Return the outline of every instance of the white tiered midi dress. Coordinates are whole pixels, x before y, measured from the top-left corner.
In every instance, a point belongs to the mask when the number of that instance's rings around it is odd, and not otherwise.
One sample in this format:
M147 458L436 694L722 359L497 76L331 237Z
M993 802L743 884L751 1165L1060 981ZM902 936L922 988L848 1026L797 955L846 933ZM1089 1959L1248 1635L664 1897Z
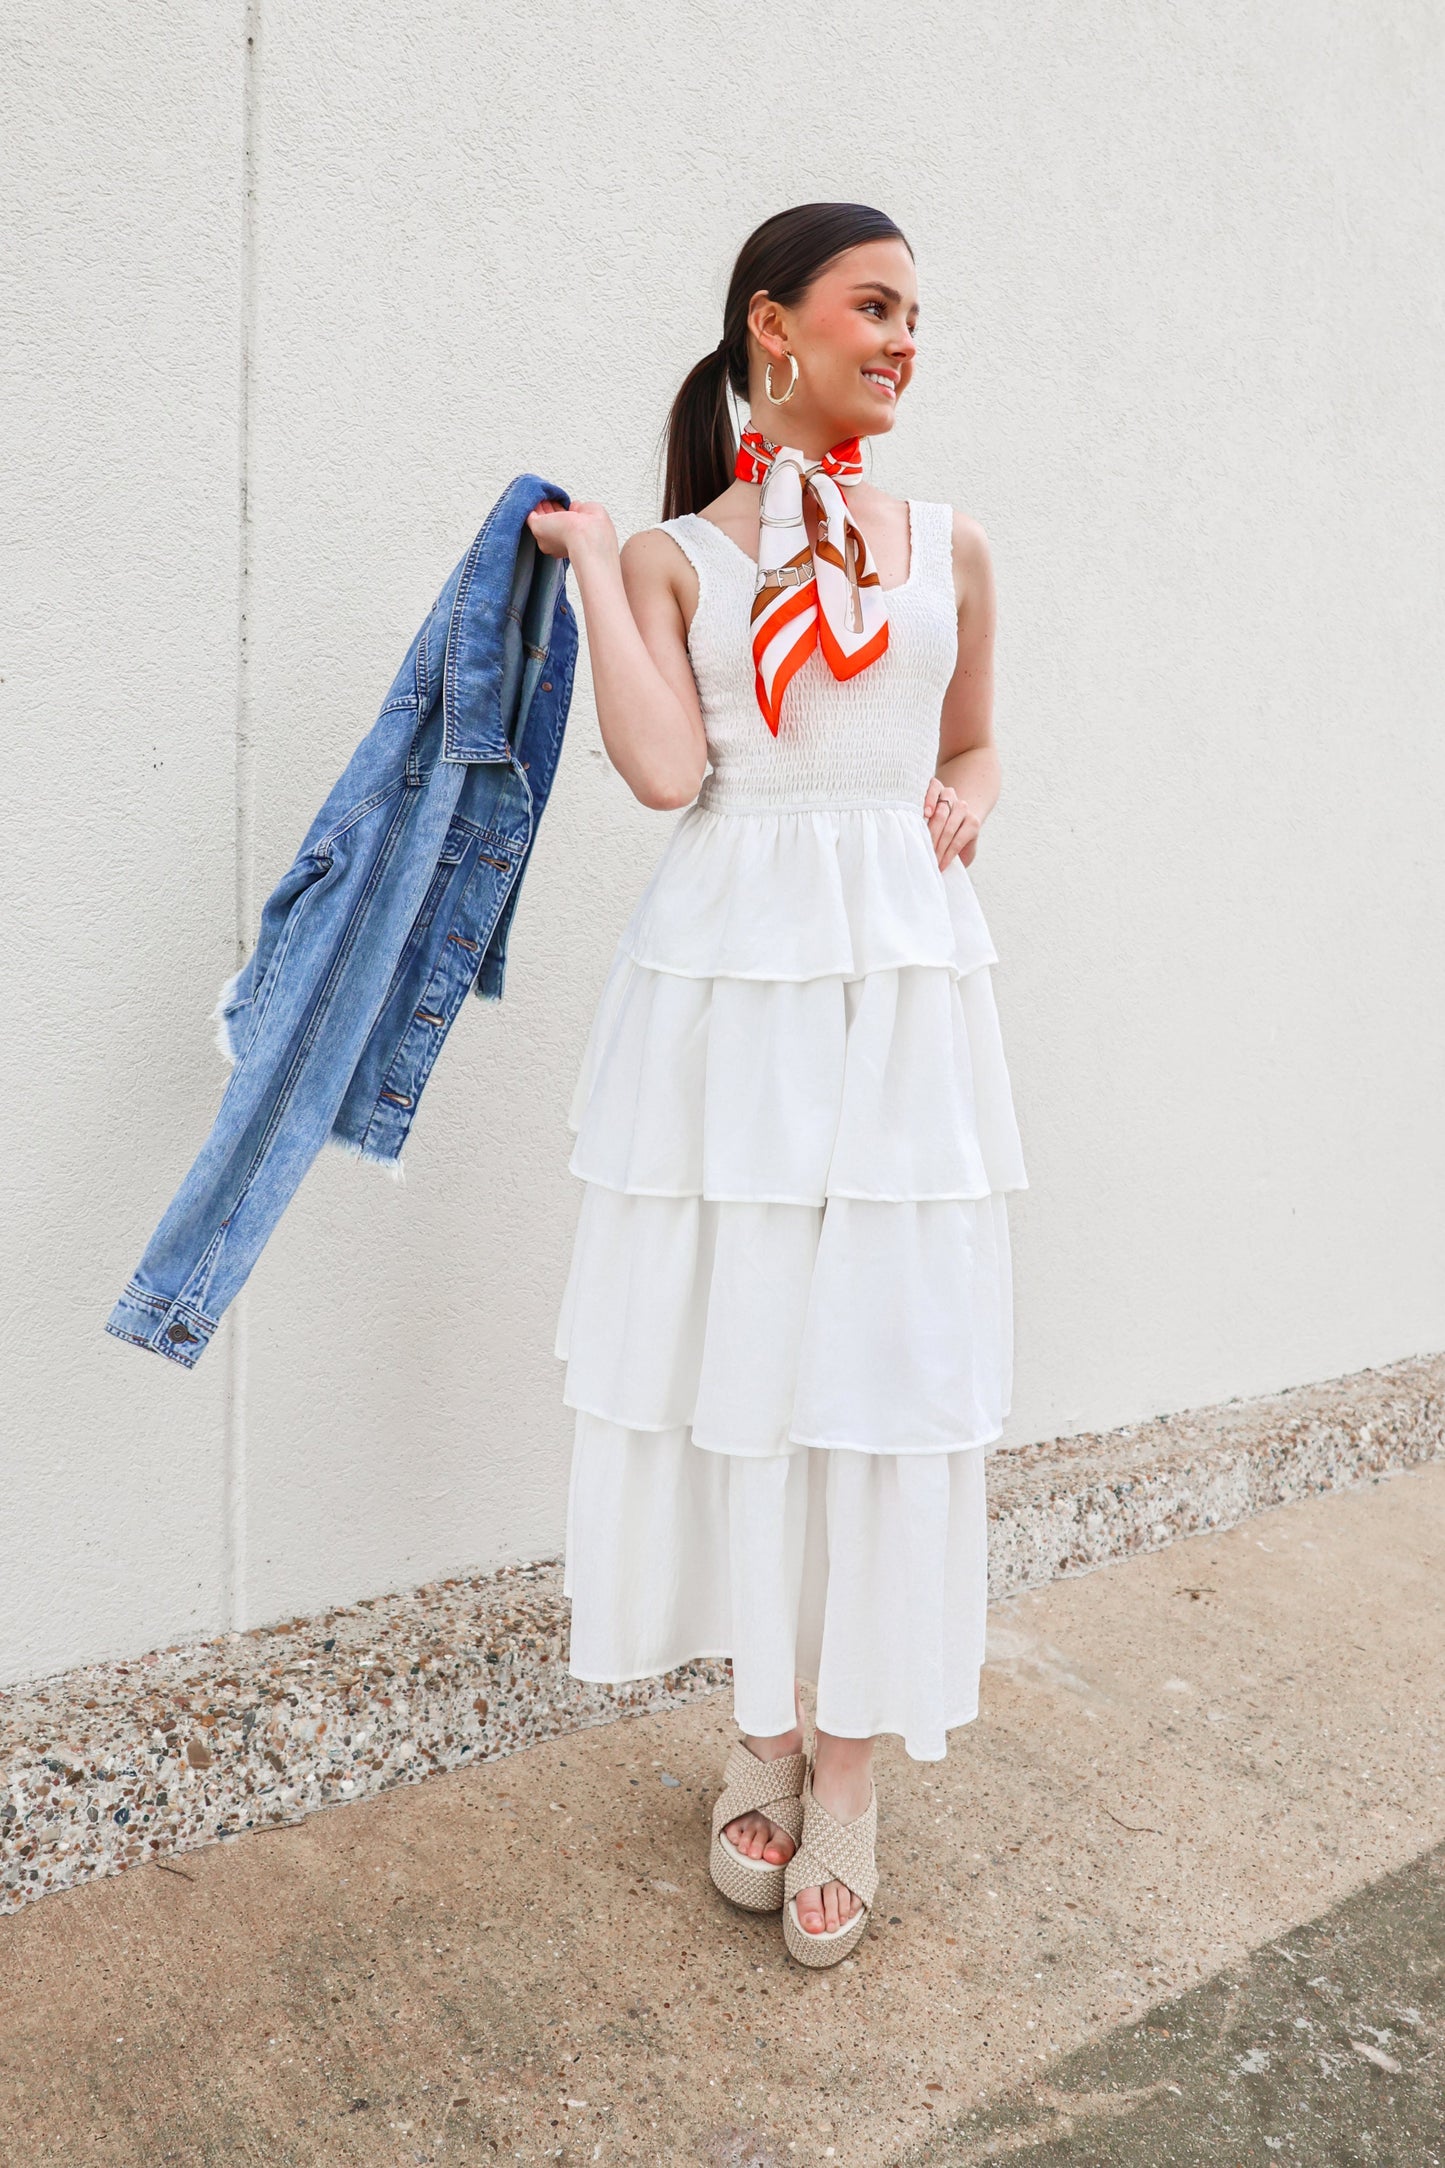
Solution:
M818 1726L841 1736L899 1735L912 1759L942 1759L948 1730L976 1716L988 1578L985 1455L998 1442L1012 1395L1012 1295L1005 1193L1028 1186L991 984L996 953L966 867L940 868L923 809L958 644L948 504L909 499L910 573L888 593L889 647L869 668L840 683L816 650L789 683L776 739L757 709L749 641L755 562L713 523L694 513L660 522L695 566L700 595L687 636L712 763L622 931L593 1016L569 1113L582 1196L555 1338L575 1427L565 1545L571 1675L606 1684L662 1674L693 1658L732 1658L735 1720L753 1737L792 1728L794 1675L815 1683Z

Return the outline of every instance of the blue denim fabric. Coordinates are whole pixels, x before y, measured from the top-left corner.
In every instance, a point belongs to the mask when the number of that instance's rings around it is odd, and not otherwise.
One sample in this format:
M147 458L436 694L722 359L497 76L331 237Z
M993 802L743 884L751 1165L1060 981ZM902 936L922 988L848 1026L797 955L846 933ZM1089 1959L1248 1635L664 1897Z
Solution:
M419 628L380 710L264 906L253 954L220 992L217 1041L233 1066L211 1130L104 1327L118 1337L192 1368L323 1143L399 1171L399 1156L430 1071L469 988L484 1000L502 997L511 917L560 754L577 656L577 623L565 595L566 559L543 555L524 521L544 496L568 506L567 491L528 472L510 482Z

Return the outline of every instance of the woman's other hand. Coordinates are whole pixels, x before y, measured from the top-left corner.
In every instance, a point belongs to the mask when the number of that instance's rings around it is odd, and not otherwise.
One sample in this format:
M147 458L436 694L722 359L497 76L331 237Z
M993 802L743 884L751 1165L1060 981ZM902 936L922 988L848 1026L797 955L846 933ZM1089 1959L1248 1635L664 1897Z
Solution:
M956 856L964 866L969 866L975 857L981 822L964 800L935 776L930 781L925 796L923 808L941 870Z
M566 509L549 499L543 499L527 514L527 523L539 548L550 557L575 558L598 544L617 553L617 537L609 514L602 503L575 501Z

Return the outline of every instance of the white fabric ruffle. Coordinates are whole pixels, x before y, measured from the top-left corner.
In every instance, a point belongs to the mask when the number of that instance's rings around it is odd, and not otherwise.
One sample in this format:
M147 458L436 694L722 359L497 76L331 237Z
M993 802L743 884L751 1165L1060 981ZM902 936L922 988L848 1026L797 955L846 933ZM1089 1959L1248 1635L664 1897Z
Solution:
M637 1431L687 1429L708 1451L768 1456L818 1445L874 1453L950 1452L998 1442L1012 1394L1012 1288L1005 1192L1027 1186L990 974L996 953L966 870L956 861L942 874L918 810L885 806L853 811L684 815L619 941L591 1024L567 1118L577 1135L569 1164L585 1185L555 1337L567 1405Z
M570 1102L571 1170L585 1184L554 1339L576 1425L565 1549L573 1676L609 1683L658 1674L697 1656L732 1657L737 1722L758 1737L791 1727L793 1674L817 1681L820 1726L847 1737L899 1732L913 1758L941 1758L947 1730L976 1714L986 1592L985 1464L1010 1412L1013 1290L1005 1193L1027 1185L991 982L996 953L966 868L941 869L917 804L686 810L620 938L595 1009Z
M619 944L637 963L689 976L739 976L781 981L827 975L854 976L907 964L939 964L960 975L998 959L967 870L957 859L941 870L919 805L872 804L856 807L715 811L693 804L680 817Z
M859 1738L897 1732L912 1759L943 1759L947 1731L976 1717L985 1631L988 1536L982 1453L882 1458L835 1450L757 1458L696 1452L683 1429L649 1436L579 1414L568 1506L564 1594L571 1599L570 1672L579 1679L610 1684L660 1674L694 1658L732 1658L735 1721L750 1736L776 1736L793 1726L793 1676L816 1683L816 1722L835 1735Z
M794 981L680 976L621 955L610 977L567 1117L578 1135L568 1166L586 1181L633 1194L818 1204L833 1196L883 1200L976 1199L1026 1185L989 968L980 964L963 977L945 966L913 963L877 968L863 977L817 976Z
M996 1442L1007 1414L1012 1355L1009 1240L1004 1198L879 1202L836 1196L824 1206L634 1195L589 1183L584 1192L554 1350L566 1363L564 1403L642 1432L689 1427L694 1445L723 1454L774 1455L813 1444L886 1454L944 1452Z

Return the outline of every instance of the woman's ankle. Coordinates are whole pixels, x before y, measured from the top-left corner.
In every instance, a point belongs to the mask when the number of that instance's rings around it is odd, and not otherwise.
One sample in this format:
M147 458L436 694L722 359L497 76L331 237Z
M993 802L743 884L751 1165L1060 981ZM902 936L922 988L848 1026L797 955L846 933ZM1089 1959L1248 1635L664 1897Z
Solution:
M855 1820L867 1811L872 1789L872 1739L843 1738L820 1731L816 1734L813 1767L813 1791L820 1804L838 1821Z
M743 1742L755 1757L765 1761L783 1758L799 1751L804 1744L801 1726L796 1726L788 1732L766 1737L761 1737L744 1733Z
M743 1733L743 1742L759 1760L779 1759L801 1750L805 1744L804 1716L798 1686L795 1680L795 1724L790 1730L776 1735L760 1736Z

